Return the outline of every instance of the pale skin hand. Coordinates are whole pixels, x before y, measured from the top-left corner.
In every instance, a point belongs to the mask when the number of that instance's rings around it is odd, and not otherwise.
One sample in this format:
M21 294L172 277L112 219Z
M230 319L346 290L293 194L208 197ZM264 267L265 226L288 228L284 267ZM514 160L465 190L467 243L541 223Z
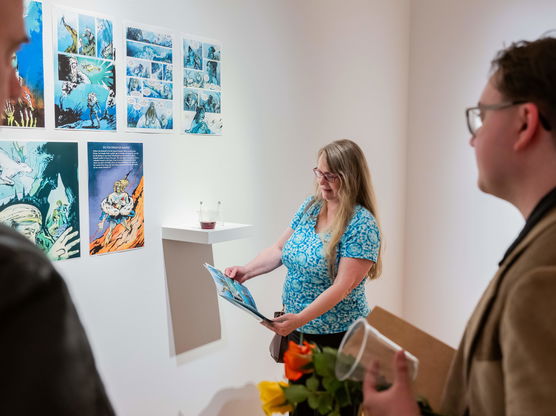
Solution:
M419 416L420 412L417 404L412 392L408 369L407 361L403 351L398 351L394 358L395 379L391 387L387 390L380 392L376 391L376 387L378 372L378 362L375 361L367 373L363 385L364 400L363 405L366 414L376 416Z
M280 335L285 336L331 309L348 295L364 278L374 263L371 260L342 257L339 264L337 275L332 286L327 289L323 292L309 305L304 310L297 314L285 314L272 321L272 323L262 322L263 325Z
M48 256L52 259L60 260L67 259L73 255L78 253L78 250L72 250L75 246L79 244L81 238L74 238L78 235L78 231L72 232L73 228L72 227L68 227L53 244L48 252Z

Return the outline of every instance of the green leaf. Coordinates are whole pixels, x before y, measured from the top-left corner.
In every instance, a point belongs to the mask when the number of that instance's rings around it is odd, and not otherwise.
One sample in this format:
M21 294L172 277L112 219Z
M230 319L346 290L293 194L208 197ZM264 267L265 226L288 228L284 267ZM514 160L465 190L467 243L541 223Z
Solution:
M335 367L335 356L331 356L330 354L322 353L317 353L319 354L314 354L313 359L315 370L317 374L326 377L335 377L334 371Z
M306 383L307 389L313 392L318 390L320 384L318 378L313 375L309 378L307 379Z
M319 406L319 401L320 403L319 396L317 393L311 393L308 398L308 403L310 408L311 407L313 409L317 409Z
M291 385L284 389L284 393L286 398L290 403L295 404L307 400L309 393L308 389L303 385L297 385L293 384L295 385Z
M341 382L334 377L325 377L322 382L325 389L327 391L332 394L334 394L338 389L342 387L342 382Z
M323 415L327 414L332 411L332 408L333 398L331 395L327 394L322 394L320 398L319 403L318 409L319 413L323 414Z

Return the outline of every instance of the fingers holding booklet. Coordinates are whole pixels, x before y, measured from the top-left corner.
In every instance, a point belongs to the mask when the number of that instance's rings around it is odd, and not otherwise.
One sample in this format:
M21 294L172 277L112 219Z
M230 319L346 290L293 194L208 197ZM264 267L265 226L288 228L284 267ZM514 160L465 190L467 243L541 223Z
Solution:
M269 323L273 321L266 317L258 311L256 304L248 288L236 280L230 278L223 273L223 272L209 264L205 263L204 265L211 275L215 283L218 295L225 299L237 307L245 311L259 321Z

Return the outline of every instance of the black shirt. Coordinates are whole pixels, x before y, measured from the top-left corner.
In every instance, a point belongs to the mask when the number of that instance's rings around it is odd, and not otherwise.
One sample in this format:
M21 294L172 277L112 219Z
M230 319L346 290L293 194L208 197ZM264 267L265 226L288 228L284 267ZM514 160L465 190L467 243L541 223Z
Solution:
M528 217L524 226L520 233L514 242L510 245L501 261L499 263L499 267L518 245L528 234L535 225L551 210L556 207L556 188L555 188L544 196L536 206Z

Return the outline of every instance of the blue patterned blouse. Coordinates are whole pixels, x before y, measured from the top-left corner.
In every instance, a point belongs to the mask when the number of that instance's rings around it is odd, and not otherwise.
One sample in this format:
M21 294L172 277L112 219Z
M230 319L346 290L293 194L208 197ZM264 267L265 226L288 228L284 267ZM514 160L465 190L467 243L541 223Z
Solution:
M288 270L284 285L282 298L286 313L299 313L311 303L323 292L332 285L323 248L323 239L330 239L330 233L316 234L315 227L322 203L315 203L305 212L306 207L313 197L309 197L304 202L295 215L290 225L294 232L285 244L282 251L282 261ZM337 267L341 257L346 257L368 259L376 262L380 244L379 230L374 216L364 207L357 205L354 210L354 214L341 239L337 251ZM364 280L332 309L301 327L298 331L311 334L328 334L346 331L355 320L368 315L369 309L366 299Z

